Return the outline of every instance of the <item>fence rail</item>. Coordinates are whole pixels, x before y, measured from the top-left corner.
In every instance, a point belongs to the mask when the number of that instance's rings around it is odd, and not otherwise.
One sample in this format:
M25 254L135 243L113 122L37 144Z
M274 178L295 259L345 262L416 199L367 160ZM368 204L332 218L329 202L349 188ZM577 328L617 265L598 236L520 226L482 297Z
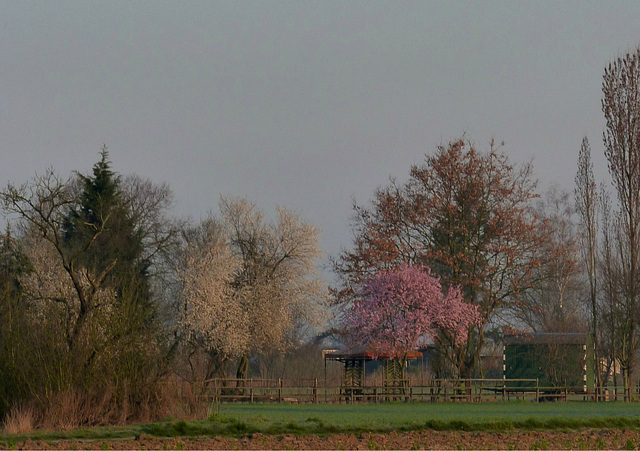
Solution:
M584 387L550 387L540 386L537 379L442 379L414 380L408 379L388 381L379 379L367 380L363 385L346 385L344 381L333 379L213 379L205 381L205 393L213 401L222 402L323 403L375 403L391 401L418 402L481 402L518 400L547 401L594 400L593 394L584 391Z

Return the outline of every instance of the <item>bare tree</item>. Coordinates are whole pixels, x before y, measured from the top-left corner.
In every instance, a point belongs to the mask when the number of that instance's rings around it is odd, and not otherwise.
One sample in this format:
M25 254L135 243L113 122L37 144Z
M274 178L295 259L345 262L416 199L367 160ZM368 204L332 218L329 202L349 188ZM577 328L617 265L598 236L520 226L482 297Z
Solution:
M624 340L623 334L624 312L620 299L622 294L620 260L618 252L619 248L615 243L620 241L620 221L612 210L610 197L604 186L601 186L599 199L601 215L602 235L600 250L600 270L601 278L600 291L602 300L600 305L599 314L602 318L603 327L601 331L603 336L601 357L605 359L603 367L603 386L607 384L609 374L613 374L613 383L616 396L618 383L617 372L621 346Z
M598 308L597 259L598 245L597 241L598 227L598 195L593 173L593 164L591 158L591 151L587 137L583 137L578 162L578 170L575 180L575 199L576 209L580 219L579 225L580 229L582 257L584 263L589 284L589 291L588 296L590 308L591 326L591 332L594 342L594 368L596 391L596 401L602 388L602 379L600 359L600 339L601 333L598 322L599 313Z
M535 332L575 332L583 330L584 316L582 303L579 297L580 286L578 260L578 239L572 217L574 213L568 193L552 187L538 203L536 210L538 219L539 234L547 238L540 243L537 254L540 265L532 269L532 287L515 297L511 307L517 318Z
M173 203L173 194L167 183L157 184L136 174L125 176L121 185L123 201L140 237L143 244L144 254L142 258L149 262L151 275L162 273L162 261L166 258L165 254L176 246L179 235L184 226L184 221L176 219L168 215Z
M622 238L621 247L621 266L623 282L623 300L626 317L624 328L624 345L621 350L620 360L625 390L625 399L631 401L631 376L635 367L635 353L638 345L637 332L638 298L640 291L640 104L640 48L609 64L604 73L602 107L606 122L606 128L603 134L606 155L613 184L616 189L621 213Z
M52 281L70 289L74 296L47 295L43 297L64 304L67 311L75 311L73 323L68 325L67 342L71 351L80 342L85 332L85 324L98 303L96 297L106 276L114 265L110 265L99 274L94 274L77 265L78 257L87 249L69 250L64 244L64 226L69 210L78 203L69 181L63 181L50 169L43 175L37 175L32 182L18 187L10 184L0 195L3 207L6 212L19 218L25 234L35 234L45 241L55 255L55 259L68 281L68 285L62 280ZM96 238L104 231L97 228L93 234ZM88 240L87 248L95 240Z

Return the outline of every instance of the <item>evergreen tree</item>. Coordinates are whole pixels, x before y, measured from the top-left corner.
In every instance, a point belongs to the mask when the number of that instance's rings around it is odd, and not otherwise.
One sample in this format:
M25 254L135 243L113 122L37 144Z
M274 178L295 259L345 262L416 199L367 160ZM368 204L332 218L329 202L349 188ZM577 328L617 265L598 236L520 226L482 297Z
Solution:
M10 226L8 225L4 236L0 235L0 287L12 296L15 297L19 296L20 290L20 285L19 278L21 274L29 271L29 261L19 249L16 241L12 234Z
M78 256L78 263L94 273L98 277L104 275L105 286L113 288L120 297L126 289L129 295L133 294L138 303L143 305L149 303L148 263L143 256L144 249L141 235L127 206L120 188L121 177L112 171L107 149L103 147L100 160L95 164L91 175L78 174L82 189L77 206L70 211L65 226L65 238L67 249Z

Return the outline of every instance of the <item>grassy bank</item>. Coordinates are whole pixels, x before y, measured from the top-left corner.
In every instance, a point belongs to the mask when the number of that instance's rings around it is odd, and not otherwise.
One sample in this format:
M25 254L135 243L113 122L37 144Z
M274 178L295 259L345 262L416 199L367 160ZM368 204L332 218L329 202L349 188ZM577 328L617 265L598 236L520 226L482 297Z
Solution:
M188 421L178 421L168 420L151 424L83 429L68 431L38 431L24 435L0 435L0 447L8 448L10 444L28 439L49 441L65 439L88 440L113 440L136 437L142 434L160 437L186 437L217 436L238 437L253 433L272 434L292 434L296 435L311 434L323 435L341 433L388 432L392 430L403 431L427 429L477 431L507 431L519 429L573 429L586 428L640 429L640 404L608 403L586 403L578 402L537 404L529 402L474 404L448 403L341 405L233 404L223 405L219 414L206 420Z

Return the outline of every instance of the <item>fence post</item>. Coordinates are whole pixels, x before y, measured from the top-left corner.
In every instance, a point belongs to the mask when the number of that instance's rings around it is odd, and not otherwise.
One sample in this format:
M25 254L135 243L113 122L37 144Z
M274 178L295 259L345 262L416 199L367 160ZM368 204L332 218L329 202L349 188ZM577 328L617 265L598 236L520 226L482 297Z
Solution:
M318 404L318 398L317 394L318 388L318 380L316 377L314 380L313 396L313 400L314 404Z
M328 381L325 376L325 378L323 381L324 390L324 394L325 404L328 402L327 389L328 391L327 385L328 387Z
M356 404L361 402L378 403L393 399L410 403L430 400L434 402L482 402L486 400L499 400L501 395L503 401L510 401L512 393L515 399L529 399L529 395L533 394L535 402L542 402L548 399L567 402L571 399L581 399L580 386L568 386L550 387L540 384L540 379L454 379L439 382L437 392L433 381L419 384L419 381L403 380L402 385L386 386L381 381L363 386L348 385L342 386L330 388L326 380L316 378L303 380L289 380L280 378L265 380L246 380L244 386L236 390L242 390L241 395L232 387L225 387L220 380L210 380L200 395L211 399L213 403L240 399L250 403L262 402L264 396L267 401L280 403L291 402L296 394L303 397L306 402L323 403L321 389L324 389L324 403L329 402L337 396L340 403ZM583 399L603 401L613 400L608 389L603 390ZM640 387L634 386L630 392L634 400L640 394ZM527 382L520 386L509 386L514 382ZM288 390L285 394L285 384ZM273 389L277 391L274 397ZM491 393L484 392L491 389Z

